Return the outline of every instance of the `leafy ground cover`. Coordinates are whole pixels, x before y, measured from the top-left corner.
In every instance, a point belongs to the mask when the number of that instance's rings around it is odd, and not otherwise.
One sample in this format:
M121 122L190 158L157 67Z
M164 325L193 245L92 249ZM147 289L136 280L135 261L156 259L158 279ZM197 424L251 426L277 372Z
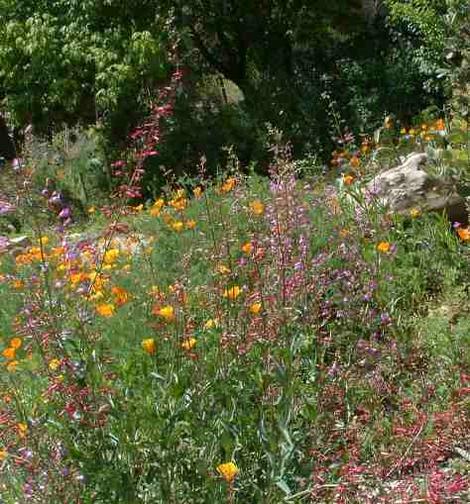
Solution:
M92 221L81 234L50 228L52 210L42 196L21 180L20 203L34 232L30 248L1 256L0 309L0 496L4 502L98 503L327 502L361 503L464 502L469 498L470 421L469 412L470 375L469 228L451 226L445 217L414 209L407 215L390 215L362 190L362 180L378 162L393 163L395 155L427 145L438 154L446 126L440 121L394 135L385 128L380 146L367 139L356 145L352 139L334 154L332 162L343 174L336 182L302 176L284 148L277 149L268 178L234 172L214 182L181 180L148 205L95 207L88 209ZM34 175L33 164L22 173L28 182Z

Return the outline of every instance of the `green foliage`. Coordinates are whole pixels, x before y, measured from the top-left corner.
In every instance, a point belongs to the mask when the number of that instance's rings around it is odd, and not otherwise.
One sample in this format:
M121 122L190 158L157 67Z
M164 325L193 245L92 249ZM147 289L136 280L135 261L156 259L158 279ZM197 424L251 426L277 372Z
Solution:
M66 197L75 199L83 208L102 202L103 195L109 194L110 187L106 159L104 155L100 132L94 129L85 130L78 128L70 129L65 127L61 132L55 133L50 141L46 141L33 137L27 146L26 155L26 164L34 173L32 183L40 190L44 188L47 177L56 181L57 187Z
M458 80L456 67L465 68L464 56L468 51L468 35L466 27L470 18L468 2L464 0L386 0L390 15L390 21L397 31L397 42L408 46L413 61L421 73L426 79L425 84L428 89L436 89L450 86L455 89ZM447 65L444 69L444 64L447 59ZM444 77L448 78L443 81Z
M82 2L46 1L20 2L1 0L0 5L0 15L2 22L0 29L0 57L2 64L0 71L0 96L5 96L8 108L14 113L16 121L20 124L30 121L38 127L49 127L53 124L84 122L88 123L108 114L134 113L143 89L147 93L165 73L166 56L163 50L165 33L156 18L148 19L141 6L147 2Z
M470 7L467 2L456 0L450 3L450 8L446 18L447 35L446 46L446 57L447 67L441 72L448 77L453 90L453 99L451 104L455 112L461 117L468 119L470 112L470 34L468 28L470 21Z
M418 68L421 74L427 78L426 86L430 88L438 86L437 77L437 71L442 61L446 35L446 28L445 15L448 9L448 2L444 0L414 0L410 1L394 0L387 0L387 4L390 10L390 21L398 31L398 35L404 39L396 41L401 44L405 43L412 55L413 62Z

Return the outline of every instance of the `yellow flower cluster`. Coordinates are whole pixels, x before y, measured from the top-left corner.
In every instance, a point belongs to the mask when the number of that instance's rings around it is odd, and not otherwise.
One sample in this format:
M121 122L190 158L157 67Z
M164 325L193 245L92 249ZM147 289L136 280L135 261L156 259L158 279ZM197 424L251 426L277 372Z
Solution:
M152 311L153 314L159 316L167 322L171 322L175 320L176 317L174 308L170 305L167 305L163 306L154 306L153 310Z
M8 347L3 350L1 355L5 358L7 362L5 364L7 370L11 372L15 371L18 365L18 361L16 360L16 356L17 352L22 346L22 339L18 337L15 337L10 340Z
M176 193L176 195L169 201L169 205L175 209L176 210L181 212L182 211L186 208L187 204L186 193L184 189L179 189Z
M168 204L167 210L165 207L165 201L161 198L157 199L153 205L150 208L149 212L151 216L156 217L162 216L163 220L167 226L175 232L180 233L186 230L191 230L195 228L197 224L194 219L185 218L184 212L188 205L188 201L185 189L178 189ZM202 189L196 188L194 191L195 197L199 197L202 193ZM172 213L171 209L177 214Z
M243 252L246 254L250 254L253 248L251 242L245 242L241 247L242 252Z
M120 307L129 301L130 295L124 288L116 285L108 289L109 279L101 270L111 270L116 268L121 258L129 254L127 249L122 250L115 245L103 251L101 257L95 257L90 250L83 250L79 256L72 259L68 258L63 247L47 248L50 240L47 236L43 236L38 239L39 246L30 247L26 252L17 256L16 261L17 268L40 261L47 261L56 278L66 285L66 295L77 292L89 302L100 302L95 307L97 314L106 318L115 315L116 307ZM25 286L21 280L15 279L11 285L16 289L21 289ZM125 270L125 265L121 268Z
M181 344L182 349L188 351L192 350L195 346L197 342L196 338L192 337L188 337L190 338L185 339Z
M219 325L219 320L217 319L208 319L204 324L204 329L209 330L215 328L217 328Z
M229 177L229 178L225 180L225 182L221 185L220 190L221 193L227 193L232 191L235 187L237 183L237 179L233 177Z
M223 296L228 299L230 300L234 300L238 298L241 294L242 293L242 289L238 286L237 287L236 285L231 287L224 290Z
M470 228L468 227L460 227L458 228L457 229L457 233L460 239L465 242L468 241L470 241Z
M223 463L218 465L217 467L217 471L226 482L230 484L232 483L239 472L239 470L237 466L234 462L226 462L228 463Z
M353 175L349 174L347 175L343 175L343 184L347 186L352 185L354 182L355 178Z
M422 124L414 127L408 128L402 128L399 133L410 138L420 137L427 141L431 141L435 136L435 135L445 131L446 129L446 125L444 119L440 118L439 119Z
M24 253L16 255L15 261L17 266L27 265L31 264L35 262L40 262L46 259L44 252L41 247L34 246L36 247L31 247Z
M154 203L150 209L149 212L152 217L156 217L160 216L162 208L164 207L164 201L162 198L158 198Z

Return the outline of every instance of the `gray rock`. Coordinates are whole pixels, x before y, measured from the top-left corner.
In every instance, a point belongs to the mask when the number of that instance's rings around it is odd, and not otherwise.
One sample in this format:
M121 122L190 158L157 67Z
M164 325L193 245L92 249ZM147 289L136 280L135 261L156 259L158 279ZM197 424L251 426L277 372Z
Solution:
M401 165L384 171L376 176L366 185L366 191L375 197L392 212L407 214L413 209L418 209L422 211L434 211L445 212L450 220L464 223L468 223L468 215L465 205L465 200L457 191L455 182L452 178L435 176L429 173L426 169L428 158L425 153L413 153L405 159Z
M15 237L9 238L11 248L26 248L30 247L32 243L29 237L25 236L19 236Z
M30 247L32 243L29 237L25 236L10 237L6 236L0 236L0 254L8 253L10 255L14 257L25 252L26 249Z

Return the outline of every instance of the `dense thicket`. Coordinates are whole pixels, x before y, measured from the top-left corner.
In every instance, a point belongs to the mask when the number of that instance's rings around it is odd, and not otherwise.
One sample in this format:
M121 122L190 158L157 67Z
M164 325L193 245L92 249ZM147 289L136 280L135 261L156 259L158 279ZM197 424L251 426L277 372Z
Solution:
M391 0L381 3L367 1L287 0L248 2L237 0L138 0L28 1L0 0L0 61L0 97L17 124L33 123L37 130L48 131L64 124L91 124L99 120L111 145L118 145L128 131L145 113L147 102L175 64L186 70L186 79L158 163L184 170L195 166L201 154L205 154L212 168L219 162L223 146L232 145L243 162L262 160L267 124L282 130L299 155L328 153L333 137L343 132L346 125L357 133L371 131L391 112L407 123L422 109L432 104L441 106L449 91L442 70L449 31L456 13L464 19L469 9L462 0Z

